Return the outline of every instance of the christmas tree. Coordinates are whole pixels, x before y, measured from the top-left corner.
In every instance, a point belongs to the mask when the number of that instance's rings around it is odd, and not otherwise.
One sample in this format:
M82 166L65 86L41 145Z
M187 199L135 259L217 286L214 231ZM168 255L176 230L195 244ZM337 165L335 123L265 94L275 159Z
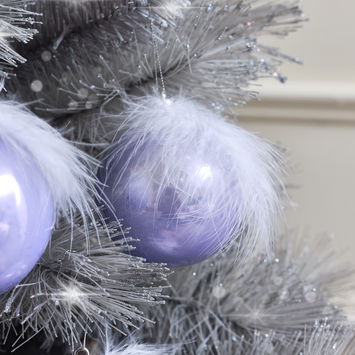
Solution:
M331 240L325 235L306 242L294 231L285 231L281 223L287 203L287 189L284 184L285 166L282 148L240 128L235 118L238 107L257 97L250 84L263 76L285 81L277 69L283 61L298 61L259 41L263 35L285 36L302 25L303 16L297 0L93 0L0 0L0 110L0 312L1 338L0 353L101 355L158 354L310 354L355 354L354 324L347 318L347 294L354 288L349 267L335 262Z

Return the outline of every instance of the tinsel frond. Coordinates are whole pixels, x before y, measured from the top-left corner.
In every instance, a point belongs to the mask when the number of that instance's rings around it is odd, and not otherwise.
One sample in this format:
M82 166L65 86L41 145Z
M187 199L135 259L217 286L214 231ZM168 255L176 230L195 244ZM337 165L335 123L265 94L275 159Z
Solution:
M127 63L120 71L119 66L125 61L120 58L124 47L132 54L132 43L140 42L143 47L150 42L150 26L152 22L160 25L163 21L166 26L174 24L172 14L162 6L165 0L152 0L134 3L124 0L94 0L82 3L80 6L68 5L68 10L63 10L63 0L37 1L33 9L43 11L43 17L46 25L40 32L47 33L46 38L38 39L39 45L28 55L28 63L24 68L17 71L17 78L8 83L8 91L19 93L25 102L42 97L39 112L48 116L72 113L97 107L118 91L118 83L124 81L128 87L131 83L128 72L128 78L119 77L119 72L126 77ZM37 91L31 87L34 76L43 83L43 90ZM153 7L155 11L149 11L148 4ZM80 91L74 89L78 84ZM71 93L76 98L71 100ZM50 21L58 17L60 20ZM26 94L28 87L30 92Z
M104 26L104 23L123 15L134 18L136 16L134 13L138 7L147 5L148 0L53 0L35 0L28 3L27 10L41 14L41 22L34 23L32 27L38 31L38 35L27 46L20 48L24 51L33 50L47 46L51 48L56 49L67 37L90 30L90 26L94 28L100 24ZM135 18L139 21L139 15Z
M325 324L325 325L319 327L314 330L309 338L309 342L305 344L302 349L303 355L321 355L325 354L338 355L351 355L354 353L355 345L355 331L354 327L346 326L333 327L333 326Z
M173 7L170 1L150 1L147 6L138 6L135 11L113 16L79 33L73 33L62 40L56 47L41 48L32 54L27 64L17 71L17 79L12 81L10 88L13 93L17 91L24 100L29 101L40 99L34 106L38 113L45 116L65 116L80 112L86 112L96 117L100 113L92 111L106 103L119 100L122 95L140 87L149 88L159 82L160 71L165 79L167 94L177 94L180 90L202 100L207 104L223 110L232 105L239 105L251 98L255 97L255 93L248 90L249 83L261 76L275 76L284 79L277 73L277 68L281 61L289 58L281 55L278 50L259 45L256 38L262 34L271 34L283 36L297 28L302 19L297 0L275 1L254 0L250 1L231 1L223 0L212 4L204 0L195 0L188 2L181 0L175 2ZM43 91L28 90L34 80L40 80L43 84Z
M181 344L175 354L267 354L292 355L301 353L308 354L350 354L353 348L349 345L354 340L355 330L346 324L346 318L332 302L333 293L349 293L355 288L347 265L336 266L329 257L332 247L325 236L316 238L317 249L303 241L302 248L298 248L297 243L299 239L296 234L291 233L283 239L290 241L282 246L274 259L270 262L261 255L252 262L247 262L237 267L230 262L231 258L230 254L204 262L189 269L177 271L173 281L174 290L166 304L156 309L152 309L151 318L159 321L159 328L148 324L142 328L140 333L147 343L170 344Z
M15 347L39 332L43 332L49 341L59 337L73 348L79 343L83 333L103 333L108 323L121 333L129 326L136 327L139 322L148 321L140 309L143 304L153 305L162 302L161 293L165 283L167 268L157 264L147 264L141 259L128 255L130 239L122 239L123 232L119 225L110 229L112 237L122 236L120 240L114 243L107 238L107 225L97 230L98 226L93 227L89 232L90 248L87 247L87 236L82 225L82 221L78 220L73 229L66 224L54 232L51 245L36 267L26 279L14 289L0 296L0 322L3 334L7 334L12 329L19 331ZM101 237L99 241L97 237L98 232Z
M8 76L11 68L16 67L18 63L23 63L27 60L17 52L12 46L12 41L18 41L26 43L30 40L37 31L30 26L34 23L35 13L27 10L26 7L30 0L6 0L0 2L0 90L3 89L4 81Z
M184 11L185 16L177 22L176 29L177 34L171 31L163 38L163 43L158 45L158 52L165 77L165 84L169 92L177 92L182 89L191 95L200 99L219 110L223 111L232 106L238 106L255 97L256 93L248 90L251 82L262 76L273 76L284 82L284 77L279 73L277 68L285 58L277 49L272 50L260 44L258 38L263 34L270 34L284 36L299 27L302 14L297 1L232 1L226 0L213 3L201 1L193 1L194 10L188 9ZM149 69L150 76L156 72L152 65ZM295 60L289 56L287 60Z

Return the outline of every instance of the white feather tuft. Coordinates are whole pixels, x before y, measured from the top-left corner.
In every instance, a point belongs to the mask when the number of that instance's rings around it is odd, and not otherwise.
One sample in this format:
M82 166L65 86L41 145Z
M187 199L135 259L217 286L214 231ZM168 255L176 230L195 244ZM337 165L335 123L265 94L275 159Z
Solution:
M113 348L105 352L104 355L166 355L171 354L171 351L167 350L165 350L161 347L156 345L133 344L128 346L124 349L122 349L122 347Z
M9 146L19 155L25 159L29 154L37 162L50 188L56 208L57 216L63 216L71 221L75 210L77 210L83 217L88 216L93 220L92 210L95 208L94 198L90 195L95 194L95 179L87 166L96 162L80 150L75 147L62 137L59 132L27 110L23 105L10 101L0 101L0 138L5 144Z
M190 186L191 179L186 179L186 157L195 154L202 159L207 159L221 169L224 173L218 177L217 189L203 191L204 199L207 195L207 205L221 211L227 211L222 218L229 235L239 239L240 255L244 256L261 249L268 254L271 244L272 236L276 234L277 219L282 213L282 205L280 196L284 191L282 181L281 157L275 148L258 137L227 121L216 113L187 98L177 97L166 100L156 95L127 100L127 109L122 115L122 123L118 132L123 147L133 147L131 155L140 147L158 144L160 152L148 157L146 163L149 176L154 176L154 172L159 168L161 178L161 191L170 184L174 186L186 196L193 196L196 186Z
M105 337L105 341L106 343L102 355L171 355L175 354L178 347L173 345L147 344L143 344L139 343L139 342L132 333L125 341L123 341L117 344L115 338L110 331L106 328Z

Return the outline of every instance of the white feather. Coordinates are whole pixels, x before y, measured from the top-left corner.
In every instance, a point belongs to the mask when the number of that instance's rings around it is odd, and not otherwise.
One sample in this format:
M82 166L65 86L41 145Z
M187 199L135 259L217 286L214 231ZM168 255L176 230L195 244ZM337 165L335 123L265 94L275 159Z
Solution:
M91 196L95 191L94 185L95 179L87 166L95 161L83 152L75 147L68 141L62 137L58 131L26 109L23 105L10 101L0 101L0 140L13 149L17 154L25 159L29 155L36 161L45 178L49 185L56 208L57 216L63 216L71 220L72 216L76 210L83 216L88 216L92 219L92 210L96 204Z
M200 157L206 157L217 165L226 167L224 176L220 176L218 188L212 191L206 190L207 197L211 203L207 206L219 206L220 209L230 211L222 218L229 232L240 240L240 255L246 255L258 249L268 252L276 228L278 224L276 220L282 213L281 193L283 189L279 154L272 146L256 136L227 121L216 113L187 98L177 97L167 100L155 95L127 100L127 110L121 115L122 121L118 134L128 146L137 146L156 142L161 148L160 152L149 157L147 165L152 177L155 169L162 169L161 191L168 185L176 186L187 196L193 195L195 186L190 186L191 179L184 179L186 157L196 153Z
M171 351L167 351L160 347L160 346L153 345L133 344L135 345L130 345L124 349L120 348L121 347L111 349L111 350L105 352L104 355L166 355L171 354Z
M171 345L149 344L142 344L137 340L133 334L130 334L128 338L117 345L115 338L110 331L106 328L105 337L105 342L104 349L102 355L173 355L179 347Z

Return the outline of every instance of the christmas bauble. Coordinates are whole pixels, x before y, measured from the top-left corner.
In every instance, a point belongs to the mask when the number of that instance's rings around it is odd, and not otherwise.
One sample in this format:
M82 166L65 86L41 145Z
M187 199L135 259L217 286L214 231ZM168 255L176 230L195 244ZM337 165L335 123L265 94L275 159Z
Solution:
M28 153L18 154L8 145L0 139L0 294L10 289L20 282L33 268L43 253L48 243L54 221L54 207L49 188L38 166Z
M181 170L178 175L169 177L169 183L165 181L163 162L152 171L150 165L151 157L158 153L160 148L159 143L151 142L140 147L128 158L126 154L122 155L116 151L111 153L112 162L105 166L110 170L106 180L107 187L104 191L113 205L116 216L123 219L124 225L132 227L132 236L140 239L139 243L135 244L136 249L131 253L145 258L149 261L164 262L174 266L183 265L194 263L213 254L219 246L223 245L230 236L228 232L229 225L224 223L223 214L229 213L223 206L223 201L209 201L208 191L225 187L225 181L222 187L224 169L206 156L200 156L193 152L185 156L179 167ZM113 212L109 212L111 220L115 217ZM135 147L127 148L131 154Z
M271 230L272 216L278 203L272 176L273 156L272 149L255 136L223 120L220 116L189 100L178 98L167 101L156 97L147 97L131 104L125 113L119 134L120 138L112 147L99 173L99 178L103 185L103 196L109 201L106 213L109 219L123 219L123 227L131 227L131 236L139 239L132 254L146 258L149 262L164 262L171 266L181 266L195 263L210 256L223 248L233 236L239 237L246 236L246 240L241 240L241 248L254 249L256 239L268 239L268 234Z

